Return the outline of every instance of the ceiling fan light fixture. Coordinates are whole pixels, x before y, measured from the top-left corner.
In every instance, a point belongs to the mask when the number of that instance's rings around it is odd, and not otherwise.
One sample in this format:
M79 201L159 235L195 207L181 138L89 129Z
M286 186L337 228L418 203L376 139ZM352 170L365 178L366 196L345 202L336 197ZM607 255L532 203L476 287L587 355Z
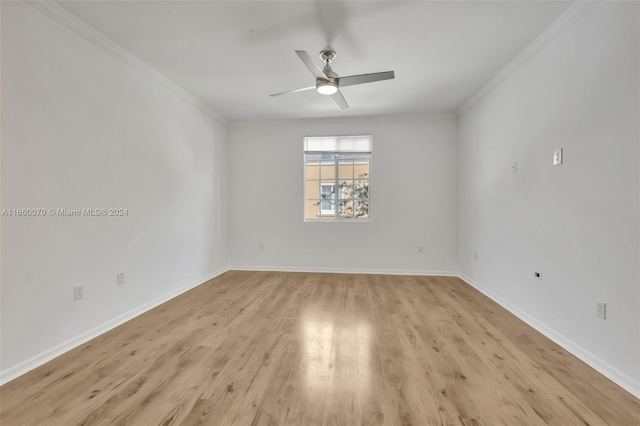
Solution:
M323 95L331 95L335 94L338 90L338 88L334 81L319 81L316 85L317 92Z
M269 96L275 96L312 90L316 87L317 93L327 96L342 110L350 108L339 89L343 87L392 79L395 78L394 72L390 71L346 76L340 76L331 69L330 63L335 57L335 51L326 49L320 52L320 57L326 65L321 69L311 58L307 52L302 50L295 50L296 54L315 78L315 85L311 85L306 87L273 94Z

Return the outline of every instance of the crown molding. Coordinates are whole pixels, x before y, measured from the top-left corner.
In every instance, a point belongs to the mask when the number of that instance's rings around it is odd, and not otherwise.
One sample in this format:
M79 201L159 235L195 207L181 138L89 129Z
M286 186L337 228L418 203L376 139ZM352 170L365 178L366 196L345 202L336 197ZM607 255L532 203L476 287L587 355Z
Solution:
M228 125L228 119L205 103L181 87L116 43L65 9L52 0L23 0L28 4L49 17L122 62L136 69L150 79L169 89L180 98L209 116L225 125Z
M293 118L245 120L239 120L231 121L230 126L233 129L261 127L289 127L293 125L306 125L350 123L368 123L373 122L377 123L384 122L414 122L437 121L457 120L457 116L455 112L428 112L424 113L420 113L389 115L374 115L335 117L299 118Z
M519 54L480 89L459 107L456 114L459 116L467 111L481 99L533 58L544 49L566 30L583 17L590 10L601 1L599 0L577 0L544 31L535 39Z

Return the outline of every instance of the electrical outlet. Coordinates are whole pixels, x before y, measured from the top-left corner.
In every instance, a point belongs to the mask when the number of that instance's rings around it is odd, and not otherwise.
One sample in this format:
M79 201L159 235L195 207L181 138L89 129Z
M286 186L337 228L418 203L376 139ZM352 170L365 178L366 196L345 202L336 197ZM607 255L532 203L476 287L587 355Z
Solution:
M117 273L117 285L123 285L125 282L125 276L124 272L119 272L121 273Z
M540 272L534 272L533 277L538 280L542 281L543 277L542 279L542 273Z
M563 149L564 148L554 149L553 165L559 165L563 164Z
M73 287L74 295L74 301L81 300L83 297L83 285L78 285Z
M419 247L418 245L418 253L423 253L424 251L424 246L420 245Z
M596 301L596 316L602 319L606 319L606 302L598 301Z

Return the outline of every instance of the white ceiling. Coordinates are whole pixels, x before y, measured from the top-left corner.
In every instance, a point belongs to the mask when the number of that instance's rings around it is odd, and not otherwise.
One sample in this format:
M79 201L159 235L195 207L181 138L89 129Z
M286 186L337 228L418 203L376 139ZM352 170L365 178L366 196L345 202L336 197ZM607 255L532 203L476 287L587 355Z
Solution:
M440 1L57 1L66 9L231 120L352 116L454 111L494 76L569 7L572 2L556 1ZM332 65L339 76L393 70L397 78L392 80L342 88L342 92L351 108L342 112L327 98L312 91L271 98L268 94L313 85L314 79L293 50L307 50L319 64L318 52L329 45L338 53Z

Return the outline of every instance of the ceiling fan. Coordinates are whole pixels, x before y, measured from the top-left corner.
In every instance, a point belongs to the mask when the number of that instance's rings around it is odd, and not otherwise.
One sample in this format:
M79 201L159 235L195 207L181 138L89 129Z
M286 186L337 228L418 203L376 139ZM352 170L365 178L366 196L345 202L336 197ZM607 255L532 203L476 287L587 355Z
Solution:
M279 96L285 94L293 93L316 89L318 93L329 96L338 107L343 110L349 107L339 89L343 87L391 79L395 78L393 71L381 72L366 74L354 75L342 77L332 71L330 64L336 56L335 51L328 49L321 51L319 56L325 64L323 70L314 62L306 51L296 50L295 52L310 71L316 79L316 84L312 86L291 90L270 95L271 96Z

